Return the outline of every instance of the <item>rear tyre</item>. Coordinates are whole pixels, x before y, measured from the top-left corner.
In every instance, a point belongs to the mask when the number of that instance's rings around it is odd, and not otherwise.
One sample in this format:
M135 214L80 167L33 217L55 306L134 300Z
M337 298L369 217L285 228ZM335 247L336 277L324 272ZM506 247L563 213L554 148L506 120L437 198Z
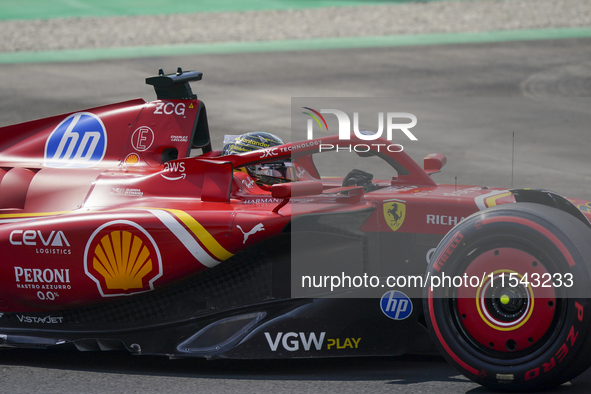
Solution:
M483 385L498 389L515 390L531 390L560 384L580 374L591 365L591 341L588 334L591 321L591 291L589 269L591 262L591 229L576 218L558 209L537 204L519 203L498 206L475 214L463 221L445 236L435 252L427 270L429 286L425 288L424 307L427 324L438 347L447 360L469 378Z

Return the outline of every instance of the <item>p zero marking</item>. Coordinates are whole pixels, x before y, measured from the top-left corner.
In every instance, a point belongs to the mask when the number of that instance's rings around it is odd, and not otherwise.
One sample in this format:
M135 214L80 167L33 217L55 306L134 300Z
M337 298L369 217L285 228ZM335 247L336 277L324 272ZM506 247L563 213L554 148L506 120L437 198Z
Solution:
M182 211L166 209L148 209L148 211L158 218L178 239L186 248L200 263L209 268L213 267L232 256L233 254L224 249L207 231L204 227L188 214ZM174 216L178 217L204 245L208 250L204 249L188 230L179 223ZM212 257L210 253L216 257Z

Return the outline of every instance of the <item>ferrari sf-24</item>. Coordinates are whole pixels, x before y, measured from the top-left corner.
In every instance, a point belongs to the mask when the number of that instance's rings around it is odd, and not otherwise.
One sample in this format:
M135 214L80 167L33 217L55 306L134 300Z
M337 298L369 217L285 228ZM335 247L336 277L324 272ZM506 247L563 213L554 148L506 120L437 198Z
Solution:
M155 89L156 101L137 99L0 128L0 346L8 348L37 348L74 347L82 351L125 350L138 355L248 359L364 356L439 353L469 378L484 385L509 390L533 389L563 383L583 372L591 363L589 272L591 253L591 203L545 190L527 189L510 190L477 186L436 184L430 175L441 170L446 160L443 154L428 154L421 167L402 150L378 149L391 141L380 138L357 156L380 160L391 176L381 180L360 169L344 169L339 179L320 172L314 161L331 150L323 147L366 142L353 133L347 141L331 136L287 144L267 133L251 133L228 140L223 150L213 150L205 105L192 91L190 83L202 79L201 72L180 70L145 79ZM318 285L329 273L348 286L334 290ZM421 280L412 290L388 281L387 277ZM356 278L372 279L362 287Z

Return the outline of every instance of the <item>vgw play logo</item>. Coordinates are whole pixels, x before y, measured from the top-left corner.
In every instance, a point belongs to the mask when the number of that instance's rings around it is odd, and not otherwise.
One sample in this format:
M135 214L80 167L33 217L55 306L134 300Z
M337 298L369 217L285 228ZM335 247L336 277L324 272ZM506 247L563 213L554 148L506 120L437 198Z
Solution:
M314 121L319 125L320 129L328 131L328 124L322 114L332 114L336 116L339 125L338 130L339 140L350 140L352 131L357 138L366 141L374 141L382 137L385 128L386 134L386 139L392 141L394 131L400 131L413 142L418 140L415 136L409 129L413 128L417 123L417 119L414 114L403 112L388 112L385 117L383 112L378 112L378 130L375 132L367 130L360 130L359 125L359 112L353 112L353 129L351 132L351 121L349 117L345 112L335 109L323 109L317 111L309 107L302 107L310 112L302 112L310 117L307 121L307 140L314 139ZM375 150L379 152L381 149L391 152L402 152L403 146L399 144L389 144L377 143L340 145L326 144L321 143L319 146L319 151L326 150L341 150L360 153L367 152L370 150ZM409 120L411 122L399 123L403 119Z

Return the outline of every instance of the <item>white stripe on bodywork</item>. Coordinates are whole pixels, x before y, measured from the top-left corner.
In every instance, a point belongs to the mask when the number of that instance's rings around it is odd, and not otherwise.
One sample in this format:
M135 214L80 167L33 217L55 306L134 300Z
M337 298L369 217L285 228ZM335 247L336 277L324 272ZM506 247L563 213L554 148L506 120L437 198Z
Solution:
M30 221L35 219L37 218L16 218L12 219L4 219L0 220L0 224L9 223L11 223L23 221Z
M486 199L495 195L501 194L509 192L509 190L495 190L486 194L475 197L475 202L479 210L483 210L487 208L485 201Z
M162 222L178 239L195 258L202 264L207 267L212 268L221 262L216 260L210 256L188 231L169 213L163 210L148 210Z

